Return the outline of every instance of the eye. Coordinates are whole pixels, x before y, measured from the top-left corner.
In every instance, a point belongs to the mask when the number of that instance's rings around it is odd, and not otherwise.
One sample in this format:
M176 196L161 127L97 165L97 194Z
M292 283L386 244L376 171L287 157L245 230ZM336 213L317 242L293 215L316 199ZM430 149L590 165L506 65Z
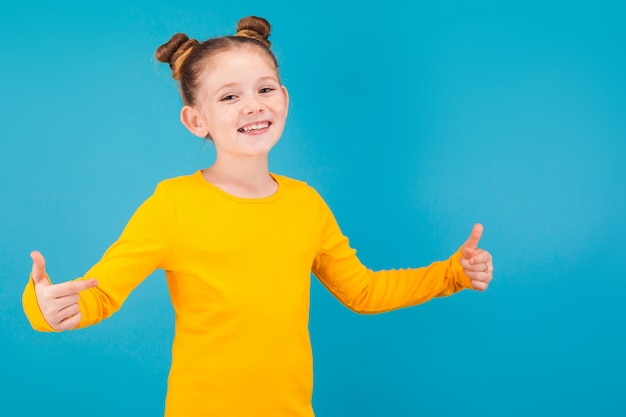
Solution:
M268 93L275 90L274 88L268 87L264 87L259 90L259 93L264 94Z
M230 101L235 99L236 97L235 95L229 94L230 95L226 95L221 98L220 101Z

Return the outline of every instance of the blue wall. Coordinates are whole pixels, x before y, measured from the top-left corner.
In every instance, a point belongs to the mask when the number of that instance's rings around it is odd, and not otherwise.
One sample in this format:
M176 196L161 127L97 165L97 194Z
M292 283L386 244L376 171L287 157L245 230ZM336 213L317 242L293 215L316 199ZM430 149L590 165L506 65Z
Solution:
M272 38L284 81L292 96L287 130L271 157L271 170L308 181L324 195L364 263L373 268L418 266L449 256L466 238L474 221L486 225L482 245L495 255L496 278L487 293L466 292L417 307L378 316L358 316L345 309L314 280L310 326L315 358L315 406L318 416L626 416L624 276L626 189L626 6L617 1L496 1L368 2L120 1L96 2L34 2L2 7L0 14L1 151L0 156L0 404L12 416L157 416L162 414L174 318L161 271L140 285L117 315L93 328L56 335L32 332L21 310L21 294L30 270L29 250L42 250L54 281L79 277L118 236L129 216L163 178L189 173L212 163L212 147L192 136L177 121L181 103L167 67L154 62L153 50L178 30L200 39L230 33L239 17L254 14L266 17L275 26Z

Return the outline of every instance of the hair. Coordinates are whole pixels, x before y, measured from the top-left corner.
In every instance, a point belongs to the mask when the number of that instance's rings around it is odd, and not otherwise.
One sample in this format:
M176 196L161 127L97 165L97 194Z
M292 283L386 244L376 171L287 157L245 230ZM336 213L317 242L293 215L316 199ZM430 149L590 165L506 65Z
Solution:
M236 26L236 35L211 38L203 42L192 39L182 33L177 33L166 43L158 47L155 56L160 62L168 63L172 71L172 77L179 82L181 96L185 105L196 105L197 93L200 86L200 75L212 57L221 52L243 47L253 47L263 52L273 63L278 73L278 65L277 60L270 48L270 43L268 39L270 35L271 27L268 21L262 18L254 16L241 18Z

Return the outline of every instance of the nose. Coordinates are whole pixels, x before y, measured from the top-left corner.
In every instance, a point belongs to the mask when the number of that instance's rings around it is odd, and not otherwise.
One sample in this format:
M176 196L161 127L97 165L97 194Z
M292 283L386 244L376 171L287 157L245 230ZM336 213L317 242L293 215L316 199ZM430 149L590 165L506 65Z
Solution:
M243 105L242 110L244 114L254 114L263 111L265 107L263 103L256 97L253 96L246 99Z

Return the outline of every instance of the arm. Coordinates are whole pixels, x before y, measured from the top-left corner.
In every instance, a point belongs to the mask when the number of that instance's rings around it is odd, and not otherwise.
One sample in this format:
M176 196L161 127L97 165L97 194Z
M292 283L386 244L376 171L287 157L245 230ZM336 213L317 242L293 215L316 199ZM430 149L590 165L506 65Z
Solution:
M321 210L322 228L322 247L313 264L313 272L335 297L349 308L360 313L378 313L423 303L435 297L447 296L466 288L474 289L479 287L478 282L488 279L483 288L481 283L479 289L484 289L491 279L492 266L487 278L484 268L485 262L491 262L490 254L488 260L483 260L488 253L477 248L478 240L468 241L447 260L433 263L426 267L383 271L372 271L363 266L356 255L356 251L349 246L348 239L342 234L336 221L330 210L324 203ZM473 255L481 258L473 260L469 263ZM469 243L473 245L473 249L466 247ZM470 269L463 268L465 262Z
M83 278L52 285L45 271L45 262L42 255L33 251L33 272L23 294L23 305L24 311L33 328L40 331L57 331L83 327L95 324L109 316L119 309L131 291L156 269L162 267L167 258L173 241L175 214L173 202L167 190L159 185L153 195L142 204L131 218L120 237L106 252L100 261L89 270Z

